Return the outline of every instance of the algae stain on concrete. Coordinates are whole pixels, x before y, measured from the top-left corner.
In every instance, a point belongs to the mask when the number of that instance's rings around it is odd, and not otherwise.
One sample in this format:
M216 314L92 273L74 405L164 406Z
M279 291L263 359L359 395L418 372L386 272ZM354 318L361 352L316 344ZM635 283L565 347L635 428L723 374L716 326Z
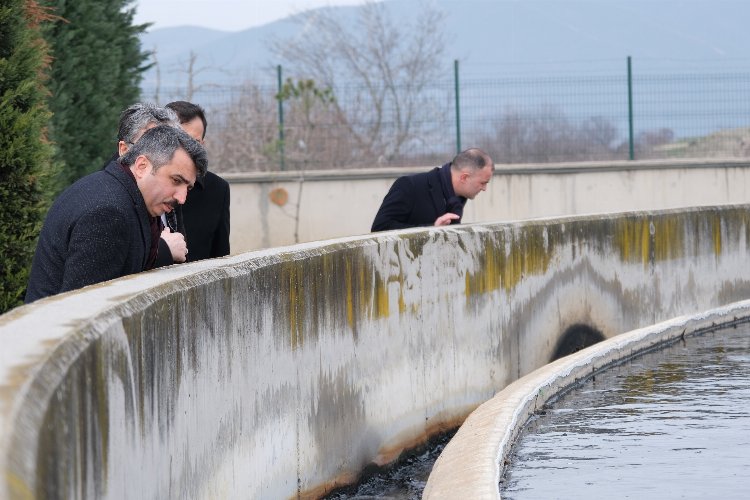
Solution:
M715 214L711 221L712 229L712 234L713 248L714 252L717 257L721 254L722 246L721 219L720 214Z
M283 290L268 290L268 292L287 296L288 300L282 307L288 325L290 349L297 349L311 336L317 338L321 328L331 329L338 325L346 325L356 338L359 322L386 317L390 314L389 279L385 279L359 248L338 249L303 259L281 261L278 266L278 279Z
M11 498L22 500L32 500L36 498L32 490L26 482L16 474L11 472L6 472L6 481Z
M629 217L616 220L614 231L615 231L614 239L621 261L634 263L640 262L647 266L650 260L650 222L648 218L634 218Z
M654 232L653 236L654 258L657 261L671 260L683 257L685 253L685 229L683 221L679 220L675 217L658 217L653 222Z
M290 346L293 351L301 345L303 340L303 321L305 309L305 289L302 280L303 279L301 265L298 261L292 261L285 267L286 273L285 280L288 284L289 298L289 308L288 315L289 319L290 341Z
M616 221L614 231L615 235L614 240L622 262L641 262L646 266L651 260L660 261L699 256L707 250L711 252L718 258L721 254L728 238L730 246L732 237L743 238L750 226L750 215L746 210L738 209L734 211L717 211L705 210L688 213L663 214L646 217L627 217Z
M467 272L465 278L465 293L467 298L491 292L501 288L507 291L512 290L525 276L542 274L547 271L551 261L556 243L561 236L562 230L560 226L550 226L535 225L523 227L518 234L511 234L507 232L499 232L492 237L484 236L483 250L479 254L478 270L474 272Z

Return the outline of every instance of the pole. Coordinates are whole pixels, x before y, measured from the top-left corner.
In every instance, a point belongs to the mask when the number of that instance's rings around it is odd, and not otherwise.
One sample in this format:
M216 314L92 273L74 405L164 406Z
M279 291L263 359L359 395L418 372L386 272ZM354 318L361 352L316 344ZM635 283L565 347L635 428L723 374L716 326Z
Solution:
M454 59L454 72L455 94L455 106L456 128L456 141L457 155L461 150L461 133L460 118L459 79L459 61Z
M285 170L284 123L283 103L282 92L282 65L277 65L278 97L279 132L279 146L280 170Z
M629 132L629 159L634 161L634 140L633 105L632 82L632 75L631 56L627 56L627 69L628 91L628 110Z

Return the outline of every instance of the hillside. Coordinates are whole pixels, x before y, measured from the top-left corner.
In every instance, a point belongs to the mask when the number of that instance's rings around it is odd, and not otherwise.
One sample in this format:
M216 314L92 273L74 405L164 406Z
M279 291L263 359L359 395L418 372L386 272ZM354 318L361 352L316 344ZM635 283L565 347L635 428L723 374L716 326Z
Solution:
M446 53L446 68L455 58L461 62L462 71L468 78L516 74L534 74L622 72L627 55L633 56L636 70L657 72L706 71L747 69L750 64L746 49L750 44L750 32L745 24L750 17L750 2L727 0L590 0L586 1L564 0L491 1L483 0L436 0L434 4L446 14L445 24L435 29L444 29L450 41ZM147 33L142 37L144 49L157 51L163 89L183 85L186 78L186 68L192 52L200 72L195 75L198 83L224 85L249 79L274 82L274 69L279 62L269 50L268 43L272 38L282 39L299 34L299 26L288 19L237 32L225 32L195 27L165 28ZM420 4L417 0L390 0L385 2L394 20L414 17ZM142 83L144 90L154 87L156 71L151 69ZM343 16L353 16L357 7L333 7Z

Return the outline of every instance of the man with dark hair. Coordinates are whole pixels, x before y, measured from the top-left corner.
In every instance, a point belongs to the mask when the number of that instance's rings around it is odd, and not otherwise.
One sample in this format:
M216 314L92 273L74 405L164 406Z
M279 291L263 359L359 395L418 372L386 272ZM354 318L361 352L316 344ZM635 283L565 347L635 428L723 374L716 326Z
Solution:
M189 250L187 257L188 262L225 256L230 253L229 237L230 233L230 193L229 184L219 176L208 171L205 176L197 181L195 189L191 191L184 205L180 208ZM177 115L181 126L190 136L203 144L207 127L207 122L204 110L198 105L185 101L175 101L166 105L167 109L173 110Z
M394 183L385 197L372 225L372 232L421 226L440 226L460 223L466 201L474 198L480 192L485 191L494 171L494 165L488 154L479 149L473 148L459 153L451 162L427 172L400 177Z
M159 107L152 103L140 102L131 105L121 113L118 126L117 150L108 162L115 161L129 150L147 130L161 124L179 127L179 121L175 112L170 109ZM178 206L172 212L161 215L163 229L160 236L156 267L170 265L176 262L185 262L188 249L184 236L185 232Z
M80 179L61 194L50 208L41 231L32 265L25 301L29 303L41 298L153 268L155 262L160 230L158 216L185 202L188 190L192 188L197 178L205 173L207 162L205 151L201 145L180 129L165 124L149 129L118 161L111 162L103 169Z

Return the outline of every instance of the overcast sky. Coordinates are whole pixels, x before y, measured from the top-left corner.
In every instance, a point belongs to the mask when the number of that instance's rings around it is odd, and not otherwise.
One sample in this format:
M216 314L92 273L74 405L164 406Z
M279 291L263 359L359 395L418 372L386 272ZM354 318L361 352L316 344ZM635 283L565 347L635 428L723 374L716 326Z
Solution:
M332 5L349 5L362 4L366 0L137 0L135 23L153 22L152 29L186 25L202 26L227 31L237 31L267 23L310 8Z

